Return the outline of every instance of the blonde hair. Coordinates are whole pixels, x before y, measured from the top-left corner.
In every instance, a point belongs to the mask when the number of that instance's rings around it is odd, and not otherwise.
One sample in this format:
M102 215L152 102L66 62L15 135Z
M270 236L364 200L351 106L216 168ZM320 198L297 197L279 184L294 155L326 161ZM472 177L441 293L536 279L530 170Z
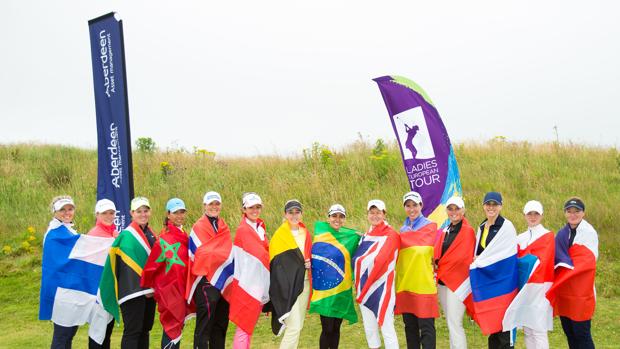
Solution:
M73 200L71 196L67 195L61 195L53 198L49 206L52 213L55 213L54 206L55 203L60 200L65 199Z

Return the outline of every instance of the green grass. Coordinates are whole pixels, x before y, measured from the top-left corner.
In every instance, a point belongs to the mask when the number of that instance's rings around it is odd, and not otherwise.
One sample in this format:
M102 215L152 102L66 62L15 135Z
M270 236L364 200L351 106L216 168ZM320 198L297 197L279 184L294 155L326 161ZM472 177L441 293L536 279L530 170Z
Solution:
M366 229L365 204L370 198L381 198L387 203L389 223L397 225L402 221L401 195L409 189L397 148L390 144L385 155L372 158L372 146L361 141L338 151L310 151L299 157L216 158L179 151L157 152L152 155L134 153L135 194L150 197L154 212L153 226L160 228L166 200L174 196L184 199L188 207L190 224L200 217L202 195L210 189L222 193L224 203L222 216L234 230L240 219L240 197L244 191L257 191L266 204L263 213L268 232L273 232L282 220L282 206L286 200L297 197L304 205L304 219L312 229L313 222L324 217L326 209L334 202L342 203L348 210L347 226ZM480 202L485 191L498 190L504 195L504 215L514 222L519 232L527 228L521 212L522 205L529 199L539 199L545 206L545 225L556 232L563 224L562 204L569 196L577 195L583 198L587 206L586 217L598 231L600 241L597 280L598 303L593 322L593 334L598 348L614 348L620 322L617 311L620 307L620 237L617 231L618 203L620 199L620 157L614 148L595 148L572 145L515 143L493 141L486 143L468 143L455 146L470 221L476 224L483 219ZM10 254L0 253L0 305L0 348L42 348L50 346L52 323L37 321L42 237L50 219L49 202L54 195L71 194L77 203L76 228L83 233L94 224L93 210L96 194L96 151L61 146L20 144L0 146L0 247L10 246ZM318 315L307 315L300 343L303 348L317 348L320 329ZM276 348L280 340L271 335L268 318L261 318L253 339L253 348ZM342 348L366 347L362 323L351 325L342 326ZM486 341L475 326L468 322L465 326L471 348L485 348ZM448 348L447 330L444 319L436 321L438 348ZM549 336L552 348L567 347L558 321ZM87 329L81 327L74 341L76 349L86 347ZM183 347L190 347L194 322L190 320L184 332ZM150 347L158 347L162 328L156 322ZM398 316L396 322L401 346L405 344L402 321ZM112 347L119 347L121 328L115 328ZM162 175L161 162L168 162L172 167L170 174ZM234 325L229 326L229 344L234 333ZM524 348L521 341L517 347Z

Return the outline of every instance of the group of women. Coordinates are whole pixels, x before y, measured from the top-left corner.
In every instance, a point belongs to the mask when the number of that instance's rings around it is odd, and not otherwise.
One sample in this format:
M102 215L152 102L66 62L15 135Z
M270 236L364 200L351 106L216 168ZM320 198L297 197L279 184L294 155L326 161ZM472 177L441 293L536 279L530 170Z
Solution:
M260 219L263 203L258 193L245 193L242 199L242 217L233 239L227 225L221 217L222 198L217 192L207 192L203 198L204 215L194 224L190 235L184 229L187 211L183 200L171 198L166 205L166 217L162 231L156 236L149 225L151 206L147 198L137 197L131 201L132 223L119 234L114 228L115 206L110 200L100 200L96 205L97 224L88 234L114 238L107 263L114 263L114 257L118 255L114 277L115 307L106 308L118 321L121 315L124 325L121 348L147 348L157 302L163 329L161 348L178 348L185 321L193 313L197 318L194 339L194 348L224 348L229 320L236 324L233 348L249 348L253 331L261 312L272 312L272 331L283 335L280 348L296 348L312 297L315 257L339 270L340 261L314 255L311 232L303 223L303 205L297 200L288 200L283 207L283 223L268 240L266 224ZM469 275L471 268L496 250L508 247L521 257L530 253L538 259L536 266L544 290L535 297L544 297L551 292L549 307L537 309L542 325L522 323L527 348L548 348L547 334L554 314L560 315L570 348L594 348L589 326L594 307L594 272L588 274L590 284L576 297L574 283L584 281L573 278L572 270L590 270L591 259L579 257L585 252L572 246L585 245L594 253L594 269L598 252L596 232L584 219L585 206L579 198L570 198L563 207L567 222L555 238L542 224L543 205L536 201L529 201L522 210L529 229L517 237L513 224L501 215L502 195L496 192L486 193L482 205L486 218L475 230L465 217L465 204L461 197L450 197L445 205L449 224L442 230L422 214L423 198L417 191L404 194L402 205L407 218L398 231L387 223L385 202L376 199L368 202L367 217L370 227L365 233L358 233L359 245L344 261L353 269L353 283L347 290L350 299L359 303L368 347L381 348L381 337L386 348L399 348L399 343L394 326L394 314L403 314L407 348L436 348L435 318L439 316L439 303L446 318L451 348L467 348L467 343L463 326L463 316L466 311L483 327L494 328L488 339L488 348L513 348L510 331L488 325L477 313L475 291L472 297ZM321 314L322 332L318 342L320 348L337 348L340 341L340 326L345 315L336 315L319 307L310 306L311 311ZM69 196L61 196L52 201L53 218L50 229L64 224L70 231L76 205ZM343 205L335 204L328 209L326 223L330 232L355 231L344 227L347 214ZM67 327L54 323L52 348L69 348L78 326ZM90 348L109 348L109 340L113 327L110 321L103 344L91 342ZM584 299L588 309L575 309L573 299ZM556 285L553 281L559 274L563 282Z

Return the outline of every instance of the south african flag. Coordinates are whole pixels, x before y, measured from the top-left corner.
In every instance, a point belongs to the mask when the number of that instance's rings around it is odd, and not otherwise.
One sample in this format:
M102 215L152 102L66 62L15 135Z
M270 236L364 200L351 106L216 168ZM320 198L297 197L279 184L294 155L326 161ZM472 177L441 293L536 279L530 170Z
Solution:
M314 242L312 248L312 284L313 290L309 312L331 317L342 318L354 323L358 321L352 294L352 286L353 276L351 258L357 248L361 237L355 230L343 227L336 231L327 222L315 222Z

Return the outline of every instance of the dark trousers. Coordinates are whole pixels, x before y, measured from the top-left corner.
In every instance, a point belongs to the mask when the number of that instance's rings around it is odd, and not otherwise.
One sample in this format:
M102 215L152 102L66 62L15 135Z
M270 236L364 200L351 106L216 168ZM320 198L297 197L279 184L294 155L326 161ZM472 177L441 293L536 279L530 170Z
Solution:
M106 334L104 340L102 344L99 344L89 337L89 341L88 348L91 349L110 349L110 340L111 336L114 326L114 321L111 321L107 326L106 330Z
M172 339L167 335L165 331L162 331L161 349L179 349L180 347L180 340L178 343L174 344L172 343Z
M505 332L498 332L491 334L488 338L488 349L512 349L515 347L510 345L510 330Z
M593 349L595 348L593 340L591 334L591 320L581 321L574 321L566 317L561 316L560 318L563 330L567 338L569 349Z
M121 349L149 349L149 333L153 326L156 304L155 300L152 297L140 296L127 301L120 305L124 326L121 344Z
M58 325L54 323L53 338L52 337L51 349L71 349L72 345L72 341L78 329L78 326L66 327Z
M199 282L194 293L194 301L196 305L196 325L194 335L194 348L199 349L221 349L225 348L226 334L229 321L229 304L221 295L220 291L212 285L203 277Z
M434 318L419 318L413 314L409 313L403 313L403 319L405 326L405 330L407 346L408 349L417 349L421 348L428 349L432 349L436 348L436 332L434 322Z
M321 315L320 318L322 330L319 341L320 349L337 349L339 344L340 334L340 329L343 319L340 318L328 317Z

